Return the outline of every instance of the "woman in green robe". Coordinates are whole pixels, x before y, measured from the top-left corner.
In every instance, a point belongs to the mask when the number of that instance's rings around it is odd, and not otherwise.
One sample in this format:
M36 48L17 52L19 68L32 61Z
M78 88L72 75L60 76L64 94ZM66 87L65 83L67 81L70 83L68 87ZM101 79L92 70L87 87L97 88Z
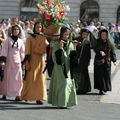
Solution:
M50 85L49 90L48 99L48 103L53 105L54 106L61 107L65 108L73 106L77 104L76 90L75 87L74 79L71 78L70 65L70 59L69 57L70 53L74 48L74 47L73 43L69 40L68 39L70 35L70 32L68 28L66 27L62 27L61 30L60 36L60 40L56 40L53 44L52 49L52 57L54 64L53 70L52 72Z

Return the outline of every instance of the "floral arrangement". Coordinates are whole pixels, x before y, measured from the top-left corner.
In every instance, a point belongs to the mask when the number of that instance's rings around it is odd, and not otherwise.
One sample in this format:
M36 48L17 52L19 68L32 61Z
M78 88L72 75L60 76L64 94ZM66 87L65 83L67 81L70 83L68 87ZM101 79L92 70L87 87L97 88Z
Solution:
M66 23L68 19L65 17L67 13L67 11L70 11L70 9L69 5L66 5L64 0L43 0L42 2L38 4L39 14L40 12L41 17L44 27L48 27L49 25L53 25L56 27L54 28L59 28L60 25L61 27L61 25Z

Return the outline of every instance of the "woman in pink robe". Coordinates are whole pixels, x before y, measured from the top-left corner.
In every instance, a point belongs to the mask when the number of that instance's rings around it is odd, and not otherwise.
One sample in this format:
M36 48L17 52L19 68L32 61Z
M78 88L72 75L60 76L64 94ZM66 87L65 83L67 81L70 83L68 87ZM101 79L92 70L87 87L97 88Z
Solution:
M7 39L3 47L0 59L0 61L5 62L4 79L3 77L2 86L2 90L1 90L3 97L3 99L6 99L6 96L11 97L15 97L15 100L20 100L21 92L23 86L22 77L22 73L21 62L23 61L24 57L24 45L23 41L19 38L21 32L19 27L20 26L16 25L12 27L12 36Z
M3 45L5 41L5 36L3 31L0 27L0 55L1 57L1 53L3 46ZM1 65L0 68L0 95L1 93L1 82L3 79L3 69Z

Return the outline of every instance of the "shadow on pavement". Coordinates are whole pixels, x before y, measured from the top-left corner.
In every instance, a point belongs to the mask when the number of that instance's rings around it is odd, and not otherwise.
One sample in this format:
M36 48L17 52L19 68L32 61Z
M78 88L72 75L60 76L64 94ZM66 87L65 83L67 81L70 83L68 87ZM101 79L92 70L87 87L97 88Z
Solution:
M0 99L0 110L40 110L40 109L44 110L49 109L53 110L60 109L68 109L70 108L57 107L51 106L47 106L45 105L46 103L42 105L40 105L35 103L29 102L19 101L9 100L9 99L2 101L4 100Z
M20 107L11 105L7 105L6 107L6 105L2 106L0 104L0 110L48 110L49 109L54 110L58 109L57 110L63 109L67 109L67 110L71 108L64 108L54 107L50 106L52 107L48 106L41 106L37 105L35 108L35 106L29 107L24 107L26 106L22 107L23 106Z
M94 94L95 96L100 94L99 93L88 93L84 94L76 94L79 95L92 95L93 96Z

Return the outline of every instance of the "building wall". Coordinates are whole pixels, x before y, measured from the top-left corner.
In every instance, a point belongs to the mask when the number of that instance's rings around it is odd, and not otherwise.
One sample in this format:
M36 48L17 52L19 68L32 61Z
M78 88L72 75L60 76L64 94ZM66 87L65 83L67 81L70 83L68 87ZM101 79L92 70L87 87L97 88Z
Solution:
M118 7L120 4L120 0L95 0L93 1L97 1L99 5L99 20L106 24L107 22L111 22L115 23L116 21L117 15L117 11ZM0 19L3 18L17 16L15 15L20 15L21 6L21 2L24 2L24 0L0 0ZM79 18L80 20L80 7L81 3L85 1L86 0L65 0L67 5L68 3L71 9L67 16L68 16L68 17L71 23L72 22L76 22Z
M120 0L93 0L96 1L98 3L99 7L99 20L103 22L105 24L107 24L109 22L115 23L117 18L117 11L118 7L120 4ZM86 0L66 0L66 4L67 2L70 6L71 10L69 14L68 15L70 21L76 22L80 17L80 7L81 3L85 1Z
M0 19L5 18L16 16L20 14L19 10L20 12L20 0L0 0Z
M66 1L66 5L67 3L70 7L70 12L68 13L68 17L70 21L75 22L79 19L80 19L80 5L82 0L64 0Z
M103 21L104 23L111 22L115 23L116 22L117 14L117 10L116 12L118 5L116 0L99 0L100 8L100 21Z

